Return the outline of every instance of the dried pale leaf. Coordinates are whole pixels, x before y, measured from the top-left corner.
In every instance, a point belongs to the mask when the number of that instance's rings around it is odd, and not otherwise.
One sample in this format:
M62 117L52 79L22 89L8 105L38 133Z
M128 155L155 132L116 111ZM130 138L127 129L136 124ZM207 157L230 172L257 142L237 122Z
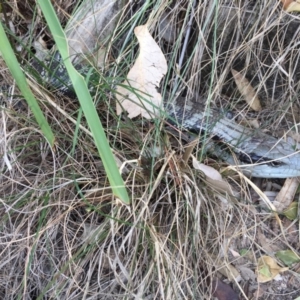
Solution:
M300 11L300 1L298 0L282 0L283 3L283 7L286 12Z
M225 265L225 266L223 265L218 267L218 271L223 275L230 281L233 281L238 282L242 280L241 276L239 272L233 265L229 264Z
M240 253L239 253L236 251L230 248L231 249L229 249L231 253L233 256L234 257L236 258L241 256Z
M268 256L263 256L258 259L257 272L258 277L257 278L258 282L262 283L271 281L272 280L280 273L288 270L288 268L281 268L281 267L277 265L276 261L272 258Z
M283 4L283 9L286 10L291 3L295 1L293 0L281 0L281 1Z
M219 191L223 192L227 192L230 195L234 196L234 191L226 181L224 181L221 175L218 171L211 167L201 163L193 156L192 155L193 166L196 170L200 170L201 171L206 175L206 180L215 188Z
M284 184L280 191L277 195L274 202L273 203L278 211L281 212L285 210L292 202L295 197L299 184L299 178L295 177L296 178L288 178L286 179Z
M185 147L184 152L182 158L183 162L187 163L194 149L199 143L200 142L196 139L193 141L192 141Z
M223 180L221 175L218 171L211 167L199 162L194 156L193 158L193 167L198 170L202 171L205 175L211 179L216 180L222 181Z
M142 25L135 28L134 32L138 40L140 47L140 52L138 58L129 72L126 79L122 84L122 86L118 86L116 95L119 102L117 105L117 115L121 114L122 108L128 112L128 117L133 118L140 115L148 119L158 115L162 104L162 98L161 94L157 92L157 88L159 85L161 80L167 71L167 62L162 52L149 32L146 25Z
M98 62L98 66L101 67L104 65L104 61L99 58L99 56L103 58L105 43L115 30L118 17L124 6L123 1L99 0L91 0L87 1L83 1L73 13L72 16L67 24L65 29L66 37L68 41L70 56L74 57L74 62L78 63L83 59L79 54L83 53L91 58L95 58L95 62ZM99 52L95 46L102 46Z
M239 72L233 69L231 71L236 83L239 90L241 94L245 99L248 104L253 110L257 111L261 111L262 108L260 102L259 98L258 98L254 89L251 85L249 81Z

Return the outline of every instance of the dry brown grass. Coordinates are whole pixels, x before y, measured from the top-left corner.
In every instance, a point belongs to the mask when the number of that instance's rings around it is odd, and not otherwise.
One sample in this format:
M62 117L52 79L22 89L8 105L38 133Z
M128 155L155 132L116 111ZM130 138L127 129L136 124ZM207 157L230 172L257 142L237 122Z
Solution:
M232 285L242 299L260 299L294 299L298 294L299 277L297 266L293 266L281 281L258 285L254 273L257 260L263 254L273 256L278 249L292 249L299 252L299 223L283 219L282 229L272 213L262 208L257 194L244 179L231 174L224 176L239 193L237 199L221 193L207 183L200 173L181 163L183 145L177 142L175 148L172 140L158 125L117 118L114 114L114 102L111 93L102 93L97 102L99 111L114 153L120 164L125 163L123 176L133 203L127 207L114 200L101 163L84 119L80 119L82 128L76 134L76 122L79 107L75 100L45 92L34 83L34 90L56 137L56 148L51 149L37 127L32 114L20 96L2 61L0 59L1 85L14 86L12 97L1 96L0 139L1 166L0 185L0 299L211 299L211 281L218 276ZM166 1L157 1L150 6L144 15L138 13L143 1L129 9L124 17L127 22L130 15L141 24L150 19L155 38L166 55L170 69L162 89L172 88L176 78L175 63L183 56L183 68L177 89L187 95L195 94L204 95L215 105L245 110L247 106L240 98L230 72L231 67L244 72L260 96L264 109L261 113L262 126L275 134L299 122L299 96L300 20L298 15L289 15L282 12L280 1L203 1L193 9L192 31L187 49L182 48L186 30L184 26L190 19L191 1L180 0L161 10ZM129 26L127 25L112 44L111 57L124 56L122 64L108 68L108 75L125 74L137 49L129 42L123 53L118 53L118 46L124 42ZM166 42L157 28L163 9L171 16L171 23L179 30L174 45ZM27 0L24 4L14 2L11 18L19 34L24 30L24 20L20 16L21 8L36 6ZM56 1L59 14L63 22L74 4L69 1ZM261 190L278 189L283 182L253 180ZM241 281L232 278L219 272L233 265L241 271ZM42 20L32 21L34 35L43 27ZM221 163L205 156L205 162L218 169ZM160 149L160 154L152 156L154 146ZM237 256L243 249L248 251L246 256ZM29 13L27 21L33 16ZM6 156L12 167L5 160Z

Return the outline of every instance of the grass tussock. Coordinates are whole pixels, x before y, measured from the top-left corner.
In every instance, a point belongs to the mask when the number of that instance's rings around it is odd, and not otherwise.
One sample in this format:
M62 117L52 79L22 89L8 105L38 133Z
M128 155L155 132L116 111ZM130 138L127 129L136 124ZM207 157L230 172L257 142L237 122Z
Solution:
M50 147L34 120L32 113L7 72L4 62L0 59L2 93L0 97L0 151L1 155L0 196L0 299L211 299L214 279L221 278L243 299L292 299L296 297L299 277L295 268L289 273L284 287L277 283L257 284L255 272L257 260L261 255L273 256L277 250L292 249L297 253L299 242L298 223L282 218L280 225L271 212L262 208L258 193L241 177L229 172L224 172L224 177L238 193L235 198L219 191L206 181L202 173L193 169L190 162L182 163L182 157L187 145L177 137L169 134L160 122L147 122L141 119L131 120L115 115L114 87L123 81L137 54L138 48L133 35L134 26L148 22L151 32L167 58L169 69L161 89L190 97L206 98L210 105L233 109L239 112L247 111L248 107L242 100L231 74L232 67L245 74L261 99L263 109L257 117L264 121L261 128L275 135L299 123L299 67L299 15L283 13L280 1L180 1L163 1L141 2L126 6L107 49L107 63L93 99L114 155L131 199L131 204L126 206L114 198L86 120L76 100L46 90L31 78L31 87L56 138L55 147ZM26 35L29 20L34 37L41 28L50 49L51 35L34 3L28 0L13 6L5 5L15 27L15 36ZM76 4L71 1L56 1L57 12L63 25ZM224 165L214 157L203 152L200 144L192 151L207 164L219 170ZM283 182L265 181L253 181L262 191L279 189ZM160 26L163 17L171 29L166 40L166 27ZM24 5L32 10L26 18L21 9ZM23 49L21 55L25 65L28 53ZM16 46L19 40L11 35ZM241 272L237 276L232 267Z

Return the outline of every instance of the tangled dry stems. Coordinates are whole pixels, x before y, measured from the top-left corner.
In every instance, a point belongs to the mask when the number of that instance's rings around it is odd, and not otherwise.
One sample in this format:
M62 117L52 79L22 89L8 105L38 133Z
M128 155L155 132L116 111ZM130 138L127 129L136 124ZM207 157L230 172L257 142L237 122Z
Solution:
M27 299L48 299L52 298L69 299L162 299L209 298L211 280L220 270L236 261L229 250L249 249L254 259L266 250L257 236L261 226L269 233L271 245L277 245L295 232L279 232L268 226L272 221L268 212L257 210L253 204L256 196L243 180L233 177L230 182L241 191L239 202L218 192L206 183L203 176L188 166L182 167L180 151L174 152L164 136L152 125L143 125L137 130L137 123L128 120L117 123L106 104L98 106L115 154L121 163L128 162L123 175L132 198L132 204L126 208L113 198L101 163L90 136L83 130L74 138L76 125L70 121L78 107L74 100L50 95L57 106L50 105L47 97L37 94L57 139L55 149L51 149L38 129L30 111L17 95L17 88L11 102L1 99L1 154L6 154L12 166L10 171L6 161L1 159L0 196L1 201L0 274L0 295L2 299L13 299L17 296ZM291 126L297 119L292 110L298 108L299 80L299 33L299 17L284 14L272 1L238 1L239 6L233 6L237 1L219 1L218 24L213 16L208 20L207 16L213 9L213 1L200 4L193 10L195 19L190 45L185 54L190 60L184 67L181 90L208 96L216 105L229 106L244 110L245 104L241 102L230 74L230 68L236 68L247 75L261 98L269 118L268 129L275 130L280 126ZM190 15L181 14L192 8L186 1L177 1L167 10L173 24L186 24ZM179 58L180 52L158 35L156 39L170 60ZM155 145L160 145L161 155L150 157ZM153 19L153 27L159 23L159 12ZM165 81L175 78L175 69ZM219 196L227 201L226 210ZM267 107L281 107L274 112ZM6 69L2 62L1 71Z

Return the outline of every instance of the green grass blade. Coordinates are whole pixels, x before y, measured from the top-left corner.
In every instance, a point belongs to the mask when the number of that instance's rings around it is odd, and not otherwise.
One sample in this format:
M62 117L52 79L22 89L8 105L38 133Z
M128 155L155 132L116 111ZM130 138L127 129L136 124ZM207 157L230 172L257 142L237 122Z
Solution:
M129 197L122 178L117 167L116 163L108 143L105 133L94 105L86 83L83 77L77 71L72 64L69 55L69 50L64 31L63 30L56 15L53 7L49 0L39 0L38 2L41 8L61 56L73 85L75 91L79 100L84 113L91 131L96 145L101 158L114 195L126 204L130 203Z
M19 63L15 55L5 32L2 24L0 20L0 51L2 56L6 63L6 64L15 80L23 96L26 100L30 109L31 109L44 135L52 147L54 145L55 137L50 127L39 106L37 101L27 83L26 78L23 72L20 67Z

